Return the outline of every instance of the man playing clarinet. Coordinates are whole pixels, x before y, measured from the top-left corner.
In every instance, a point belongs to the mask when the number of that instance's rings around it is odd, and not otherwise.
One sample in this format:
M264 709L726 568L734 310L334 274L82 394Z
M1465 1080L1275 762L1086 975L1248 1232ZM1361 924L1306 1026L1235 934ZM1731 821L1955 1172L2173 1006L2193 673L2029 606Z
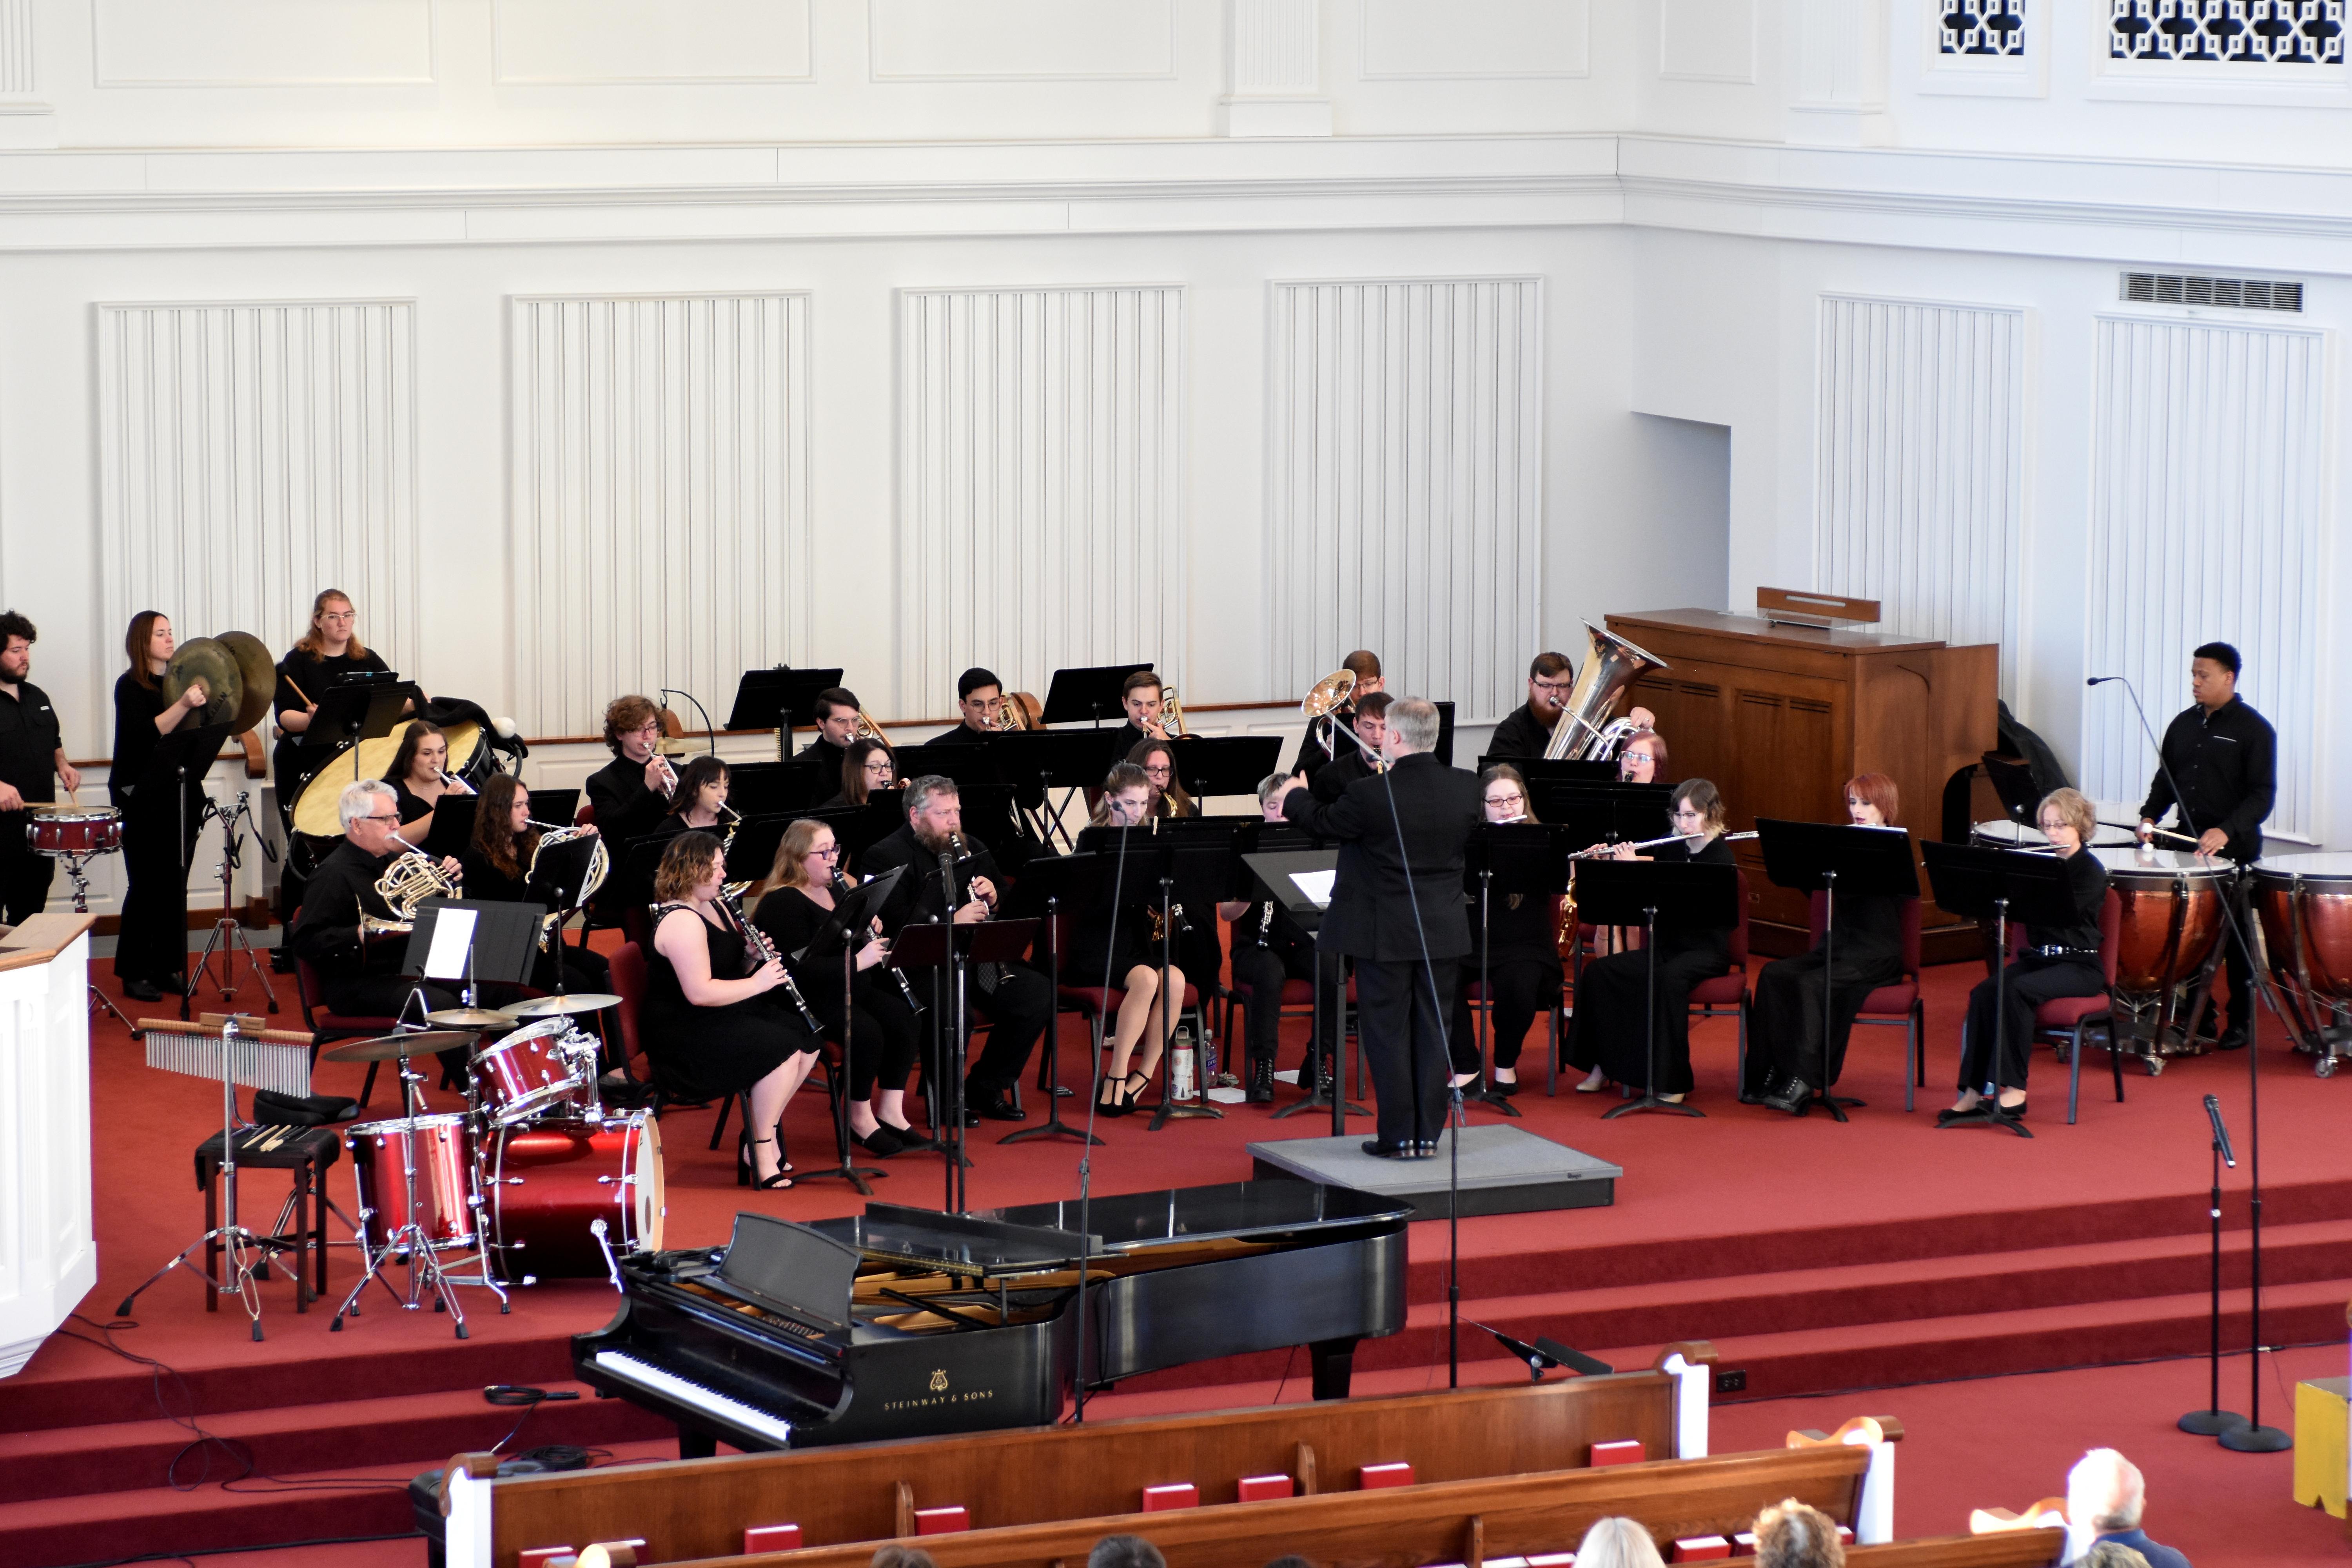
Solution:
M2196 648L2191 662L2192 705L2172 720L2159 748L2162 761L2140 812L2139 837L2147 843L2168 809L2179 807L2180 834L2196 838L2197 852L2250 865L2262 852L2261 826L2275 800L2275 733L2269 723L2235 694L2242 661L2235 647L2212 641ZM2218 1043L2220 1049L2240 1049L2252 1038L2254 978L2249 956L2237 941L2225 939L2229 989L2226 1027Z

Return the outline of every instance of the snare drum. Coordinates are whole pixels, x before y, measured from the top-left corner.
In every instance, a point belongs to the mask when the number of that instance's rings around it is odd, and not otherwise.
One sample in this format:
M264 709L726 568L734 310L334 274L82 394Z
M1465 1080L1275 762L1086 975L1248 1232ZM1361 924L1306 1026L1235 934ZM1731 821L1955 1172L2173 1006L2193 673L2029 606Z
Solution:
M591 1114L597 1108L595 1097L596 1054L594 1038L579 1034L567 1016L539 1020L495 1039L485 1038L473 1054L470 1068L482 1108L493 1126L509 1126L562 1108L577 1116Z
M83 806L67 804L35 804L27 805L26 839L32 853L58 858L81 858L121 850L123 828L120 811L112 806Z
M2119 905L2117 967L2114 993L2120 1038L2156 1071L2164 1057L2204 1053L2210 1046L2195 1038L2208 1009L2211 964L2219 954L2223 928L2223 900L2235 876L2234 868L2210 858L2136 847L2091 849L2106 868Z
M502 1129L492 1134L488 1205L494 1258L509 1283L530 1284L541 1278L604 1278L607 1268L590 1223L603 1218L607 1240L615 1257L662 1247L666 1211L664 1169L658 1123L646 1112L598 1121L546 1121Z
M2333 1076L2337 1058L2332 1047L2317 1040L2319 1031L2352 1025L2352 854L2312 853L2263 858L2252 866L2253 897L2272 971L2285 992L2288 1005L2300 1015L2296 1048L2320 1056L2315 1069L2321 1076Z
M475 1240L473 1143L464 1115L444 1114L359 1124L347 1129L343 1142L352 1152L363 1240L371 1252L384 1247L387 1237L410 1223L410 1169L415 1170L415 1219L430 1245L437 1248L470 1247Z

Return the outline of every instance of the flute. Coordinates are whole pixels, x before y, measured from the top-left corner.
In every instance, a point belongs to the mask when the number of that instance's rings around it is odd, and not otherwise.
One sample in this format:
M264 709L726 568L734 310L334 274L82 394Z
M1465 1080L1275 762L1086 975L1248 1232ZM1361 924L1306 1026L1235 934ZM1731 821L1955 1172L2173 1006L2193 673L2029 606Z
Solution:
M1706 837L1704 834L1670 834L1648 840L1627 843L1612 843L1597 844L1571 853L1570 859L1594 858L1612 854L1621 848L1637 850L1662 846L1668 843ZM1753 839L1760 837L1756 830L1721 835L1726 842Z

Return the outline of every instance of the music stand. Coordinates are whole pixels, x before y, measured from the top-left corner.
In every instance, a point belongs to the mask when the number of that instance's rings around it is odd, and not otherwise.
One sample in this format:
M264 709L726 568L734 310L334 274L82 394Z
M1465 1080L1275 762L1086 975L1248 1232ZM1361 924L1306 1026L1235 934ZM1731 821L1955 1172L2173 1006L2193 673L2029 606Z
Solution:
M1432 704L1437 710L1440 721L1439 734L1432 751L1442 765L1452 768L1454 760L1454 752L1455 704L1452 700L1434 700Z
M1737 867L1725 865L1596 858L1580 862L1577 887L1580 917L1599 924L1640 925L1645 931L1645 1079L1641 1095L1604 1111L1604 1120L1648 1110L1703 1118L1697 1108L1660 1099L1655 1089L1658 1043L1657 945L1660 917L1685 928L1735 926L1739 917Z
M1066 1124L1059 1116L1058 1047L1062 956L1058 945L1058 914L1066 900L1073 910L1093 910L1101 900L1103 879L1109 874L1108 863L1097 854L1074 854L1032 859L1012 897L1021 910L1041 910L1048 976L1056 1001L1045 1037L1041 1089L1045 1091L1049 1117L1042 1126L1018 1129L998 1140L1003 1145L1045 1137L1069 1137L1096 1147L1107 1142L1085 1129ZM1098 1096L1099 1056L1090 1054L1088 1095Z
M1305 1098L1272 1113L1276 1121L1298 1112L1329 1109L1335 1136L1346 1135L1346 1115L1371 1116L1370 1109L1348 1100L1345 1096L1346 966L1343 955L1324 952L1318 943L1316 954L1317 975L1316 1037L1313 1054L1318 1081L1300 1086L1309 1090ZM1318 933L1328 902L1318 902L1297 881L1299 875L1317 876L1336 873L1339 851L1334 849L1261 850L1240 856L1255 879L1259 897L1276 900L1304 931ZM1328 1031L1324 991L1327 978L1329 987Z
M723 879L728 884L763 881L773 864L777 848L794 818L785 815L761 816L748 816L736 826L732 840L725 848Z
M1079 790L1098 787L1110 767L1121 758L1114 752L1117 731L1086 730L1008 731L990 734L980 748L961 748L965 756L974 750L985 752L996 771L992 781L1012 787L1015 805L1036 813L1042 820L1032 827L1048 844L1071 800ZM1050 804L1050 790L1058 787L1066 791L1059 805Z
M906 823L901 792L878 792L864 805L838 805L803 811L783 820L788 826L791 820L808 820L824 824L832 829L842 849L844 863L855 865L857 858Z
M792 813L814 802L814 769L793 761L729 763L730 807L748 817Z
M465 1007L478 1006L478 984L484 982L520 988L529 984L537 952L537 939L547 910L536 903L434 899L420 901L404 952L399 973L416 980L411 996L424 1015L421 992L424 982L432 979L458 982Z
M478 795L451 793L444 795L433 808L433 827L416 848L436 860L445 858L461 858L470 847L480 802Z
M2013 824L2033 826L2041 795L2034 784L2032 766L2027 761L1993 752L1980 753L1980 761L1989 780Z
M1545 823L1568 827L1568 842L1577 849L1612 842L1637 842L1655 838L1671 830L1668 814L1673 787L1660 784L1623 784L1591 785L1554 783L1540 784L1529 781L1529 808Z
M789 759L792 732L796 725L811 721L816 693L840 685L843 668L798 670L780 666L765 669L747 669L741 673L726 728L732 730L772 729L779 732L780 758Z
M1594 786L1612 785L1618 782L1618 763L1607 761L1526 757L1499 752L1483 754L1478 761L1480 773L1497 764L1507 763L1514 767L1531 788L1539 783Z
M1479 1017L1480 1088L1461 1089L1464 1100L1484 1102L1514 1118L1524 1115L1508 1099L1492 1089L1491 1023L1494 1006L1491 986L1491 902L1495 895L1549 898L1565 892L1569 885L1566 835L1559 826L1538 823L1484 824L1473 831L1465 844L1465 887L1478 902L1480 987L1485 1005Z
M574 826L582 792L575 787L528 790L530 816L534 820L557 826Z
M1154 668L1149 661L1118 666L1061 668L1053 673L1040 719L1042 724L1089 721L1097 726L1106 719L1125 719L1122 688L1128 677Z
M2073 923L2078 917L2062 863L2057 857L1928 841L1920 845L1937 904L1948 911L1991 922L1994 934L1994 1037L1986 1058L1988 1079L1979 1108L1939 1123L1939 1127L1991 1124L2030 1140L2034 1134L1999 1105L1998 1068L2006 1038L2006 976L2009 966L2008 923L2012 917L2028 923L2058 926Z
M949 1003L935 1009L940 1030L940 1071L935 1074L935 1124L940 1128L945 1163L945 1206L950 1212L963 1213L965 1157L964 1094L968 1032L967 967L971 963L1017 963L1034 940L1037 923L1034 919L954 924L934 921L904 925L891 945L893 963L903 971L934 971L934 986L947 985Z
M357 742L388 736L413 699L421 701L422 692L412 681L355 680L347 678L324 692L300 737L300 750L324 752L351 742L354 782L358 782L361 763Z
M830 956L837 948L841 959L844 1003L840 1040L841 1064L832 1097L838 1163L835 1168L808 1173L800 1180L836 1178L845 1180L864 1197L873 1195L867 1178L889 1174L877 1167L858 1167L850 1154L847 1083L854 1037L856 953L864 943L849 941L850 931L867 932L880 906L886 902L905 868L894 868L837 899L835 909L800 952L784 955L788 963L796 966Z
M1756 826L1767 876L1774 885L1809 894L1819 889L1825 897L1823 984L1824 1069L1831 1015L1830 988L1833 984L1835 897L1842 890L1853 896L1917 897L1919 888L1909 834L1901 828L1815 823L1759 817ZM1832 1095L1830 1082L1817 1086L1817 1095L1798 1109L1800 1117L1817 1102L1837 1121L1845 1122L1844 1107L1863 1108L1864 1100Z
M1259 783L1280 765L1281 737L1247 735L1244 736L1188 738L1172 748L1171 754L1180 779L1198 802L1216 795L1244 795L1255 798Z

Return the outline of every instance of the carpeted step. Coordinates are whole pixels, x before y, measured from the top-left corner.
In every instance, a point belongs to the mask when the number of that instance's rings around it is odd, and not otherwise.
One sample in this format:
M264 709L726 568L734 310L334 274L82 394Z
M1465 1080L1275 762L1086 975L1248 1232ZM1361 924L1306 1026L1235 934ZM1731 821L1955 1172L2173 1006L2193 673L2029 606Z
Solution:
M541 1385L579 1393L579 1400L542 1403L527 1416L521 1407L490 1405L478 1388L203 1415L203 1431L249 1451L254 1468L262 1476L415 1460L416 1469L429 1468L452 1453L500 1447L508 1452L554 1442L590 1447L665 1437L669 1424L622 1400L599 1399L583 1384L566 1382ZM199 1447L188 1425L160 1419L0 1434L0 1472L8 1476L10 1497L20 1500L131 1490L232 1475L241 1468L240 1458L215 1446Z
M184 1492L166 1487L0 1503L0 1537L8 1568L51 1568L151 1554L169 1554L402 1533L414 1528L405 1486L415 1475L445 1465L449 1453L417 1461L285 1474L276 1485L247 1479L234 1492L213 1483ZM605 1445L617 1461L674 1458L674 1442ZM425 1552L420 1539L415 1561L422 1564Z

